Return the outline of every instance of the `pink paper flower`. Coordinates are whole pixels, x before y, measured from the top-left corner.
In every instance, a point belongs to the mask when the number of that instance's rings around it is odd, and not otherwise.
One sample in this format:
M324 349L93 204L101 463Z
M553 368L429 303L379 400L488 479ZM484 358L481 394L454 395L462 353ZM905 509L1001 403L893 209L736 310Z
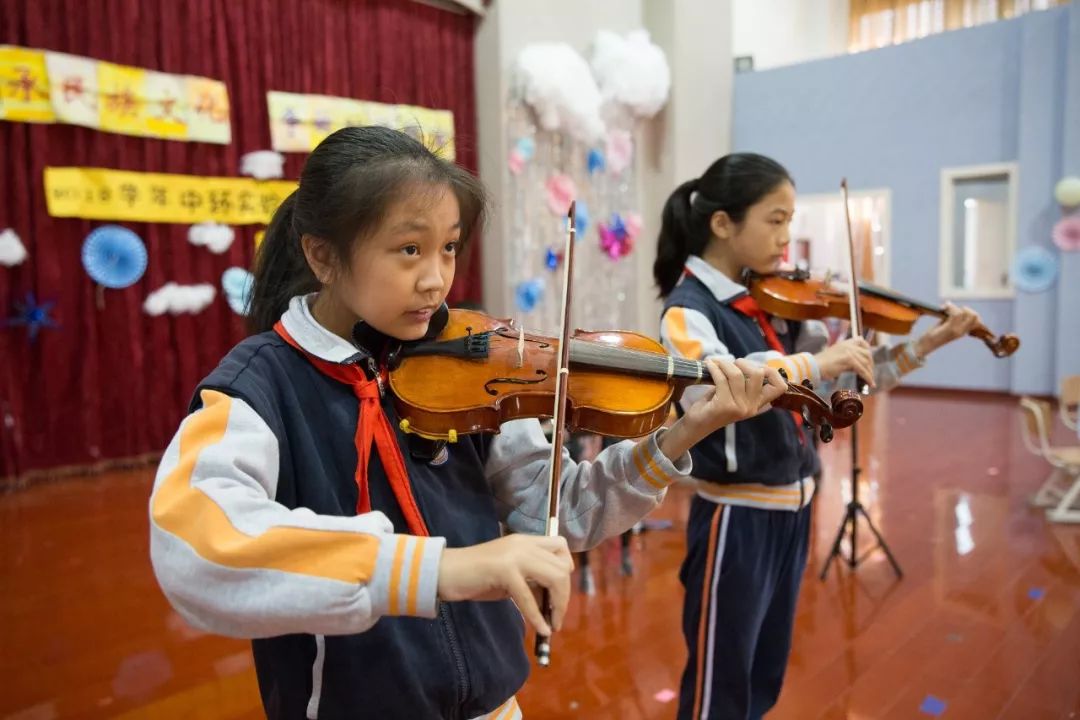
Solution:
M515 175L520 175L524 168L525 162L525 158L516 148L510 152L508 159L508 165L511 172Z
M642 224L643 224L641 216L635 212L628 212L625 217L625 225L626 231L631 240L635 240L642 230Z
M608 133L606 141L606 163L608 171L614 175L619 175L630 166L633 156L633 141L631 133L625 130L615 129Z
M576 186L571 178L563 174L555 174L548 179L546 185L548 209L555 215L567 215L570 205L577 193Z
M1065 252L1071 252L1080 251L1080 215L1074 214L1066 217L1061 220L1054 226L1052 235L1053 241L1058 248Z

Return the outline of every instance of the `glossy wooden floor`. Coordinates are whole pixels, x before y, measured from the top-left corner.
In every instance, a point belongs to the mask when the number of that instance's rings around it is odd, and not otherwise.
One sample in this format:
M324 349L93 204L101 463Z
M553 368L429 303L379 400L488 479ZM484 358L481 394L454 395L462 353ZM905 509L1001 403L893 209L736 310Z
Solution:
M905 579L897 581L879 552L852 574L845 567L821 583L816 577L842 515L849 450L843 432L825 453L829 470L816 504L814 550L803 590L787 684L774 718L1063 718L1080 717L1080 528L1051 526L1024 502L1048 471L1020 445L1014 399L909 392L875 400L862 428L864 473L861 494L904 567ZM145 512L150 470L54 482L0 496L0 678L0 717L34 720L63 717L182 718L260 718L248 645L193 632L171 611L154 584L148 560ZM597 594L576 597L565 629L556 637L552 668L536 672L518 698L528 718L668 718L674 715L673 695L685 656L679 631L682 592L677 580L689 492L676 488L655 518L673 520L673 529L648 532L633 541L634 577L621 576L617 540L592 553Z

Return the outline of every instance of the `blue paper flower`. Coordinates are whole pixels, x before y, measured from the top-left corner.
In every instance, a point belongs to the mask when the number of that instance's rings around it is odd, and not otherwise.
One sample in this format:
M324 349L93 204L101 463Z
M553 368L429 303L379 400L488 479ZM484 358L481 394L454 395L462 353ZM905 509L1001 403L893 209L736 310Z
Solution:
M239 315L246 316L249 312L250 297L254 279L253 275L248 271L239 267L231 267L224 272L221 280L222 288L231 309Z
M129 229L113 225L105 225L94 230L87 237L82 247L82 262L89 276L96 282L105 287L117 289L131 286L141 278L147 268L147 251L141 239Z
M544 281L540 278L534 278L519 283L516 288L515 296L518 309L523 312L528 312L532 311L543 297L544 287Z
M522 159L526 161L531 160L535 153L535 143L534 138L527 136L518 139L515 146Z
M590 175L604 171L606 167L606 163L605 158L601 150L594 148L589 150L587 157L587 167Z
M1012 279L1015 286L1023 292L1032 293L1044 292L1052 286L1056 278L1058 267L1057 259L1054 253L1041 246L1027 246L1016 253L1011 271Z
M50 317L50 313L56 302L52 301L38 304L32 292L28 292L24 301L13 303L17 314L9 318L6 324L10 326L23 326L27 328L29 340L34 343L40 330L44 328L54 328L60 325Z
M545 265L547 269L553 271L557 269L562 260L562 255L551 248L547 248L545 256Z
M580 241L584 236L588 230L591 221L588 205L583 201L578 200L575 205L575 218L576 240Z

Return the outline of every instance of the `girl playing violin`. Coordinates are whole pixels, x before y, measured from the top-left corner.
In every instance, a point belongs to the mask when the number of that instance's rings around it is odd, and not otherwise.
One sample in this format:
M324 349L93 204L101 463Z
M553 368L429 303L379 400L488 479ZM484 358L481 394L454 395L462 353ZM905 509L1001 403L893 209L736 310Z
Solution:
M679 718L740 720L760 717L775 704L780 691L790 647L798 590L807 559L811 500L819 461L810 438L790 412L776 409L723 428L690 450L698 491L692 503L688 525L688 550L680 575L685 588L683 627L689 653L681 684ZM880 390L894 386L902 376L921 366L927 354L970 331L979 321L974 311L948 306L949 318L912 342L872 349L863 338L846 339L827 347L828 333L821 321L789 322L761 312L740 281L746 268L762 275L776 272L789 240L788 227L794 211L795 189L787 170L771 159L755 154L732 154L715 161L701 178L684 183L670 196L664 208L654 275L665 303L660 338L671 352L692 359L742 359L785 370L791 382L832 380L852 371ZM699 390L691 387L677 408L681 414L696 401Z
M416 717L433 718L520 717L514 696L528 675L521 615L544 635L560 626L568 600L572 550L585 549L628 528L660 503L670 482L689 475L689 447L726 424L754 415L786 388L777 372L723 360L708 366L717 389L687 408L681 420L639 442L619 443L588 464L564 460L561 538L537 536L543 528L550 448L536 419L508 422L496 436L469 436L447 446L402 433L384 388L382 364L390 345L436 333L461 248L483 217L485 192L477 179L402 133L377 126L338 130L319 145L306 162L298 188L277 210L258 253L250 312L253 335L234 347L196 388L189 412L162 459L149 503L152 563L160 585L177 611L199 629L251 640L264 709L270 718ZM552 596L552 629L545 623L530 586L546 588ZM500 522L516 534L500 536Z

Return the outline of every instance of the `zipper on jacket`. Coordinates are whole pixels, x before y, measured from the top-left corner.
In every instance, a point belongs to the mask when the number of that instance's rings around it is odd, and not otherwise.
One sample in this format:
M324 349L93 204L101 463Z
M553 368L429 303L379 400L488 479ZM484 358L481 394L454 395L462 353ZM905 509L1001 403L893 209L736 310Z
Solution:
M457 671L458 689L459 695L458 702L453 710L453 717L458 718L462 717L460 708L468 696L469 686L463 655L458 640L448 606L443 603L439 603L439 612L443 627L446 634Z

